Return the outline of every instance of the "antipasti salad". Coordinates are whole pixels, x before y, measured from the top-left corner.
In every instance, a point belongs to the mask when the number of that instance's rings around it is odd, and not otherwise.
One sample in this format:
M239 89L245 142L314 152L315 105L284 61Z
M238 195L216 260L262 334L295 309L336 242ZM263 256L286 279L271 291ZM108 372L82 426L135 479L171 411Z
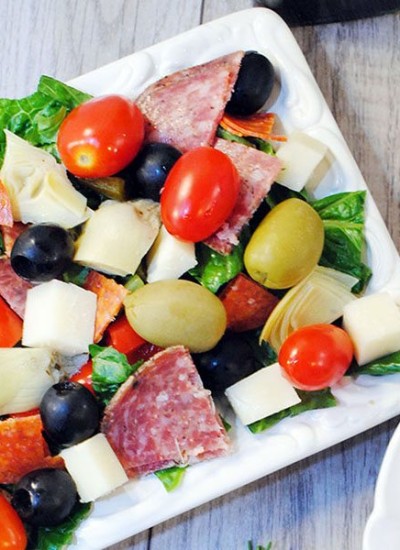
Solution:
M366 262L365 191L343 192L315 199L316 176L328 152L327 146L304 132L284 133L272 109L265 109L276 81L273 64L260 53L239 51L172 74L150 85L134 100L120 95L92 96L43 75L35 93L23 99L0 99L0 379L0 539L9 541L9 548L62 548L72 540L74 530L89 512L91 503L132 479L155 473L169 492L177 487L190 464L231 454L235 430L222 416L227 406L240 424L247 426L253 437L288 417L337 405L331 387L347 375L382 375L400 371L400 312L390 293L367 294L371 271Z

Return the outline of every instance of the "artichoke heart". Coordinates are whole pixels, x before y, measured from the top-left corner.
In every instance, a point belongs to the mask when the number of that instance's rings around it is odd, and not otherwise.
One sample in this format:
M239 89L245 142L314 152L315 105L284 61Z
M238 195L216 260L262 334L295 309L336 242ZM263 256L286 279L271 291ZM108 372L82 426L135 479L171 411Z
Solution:
M55 158L45 151L32 145L9 131L5 130L7 140L6 153L0 173L0 177L9 194L14 220L26 223L34 223L51 222L56 223L67 229L78 225L87 219L90 214L85 197L74 188L68 178L64 167L56 162Z

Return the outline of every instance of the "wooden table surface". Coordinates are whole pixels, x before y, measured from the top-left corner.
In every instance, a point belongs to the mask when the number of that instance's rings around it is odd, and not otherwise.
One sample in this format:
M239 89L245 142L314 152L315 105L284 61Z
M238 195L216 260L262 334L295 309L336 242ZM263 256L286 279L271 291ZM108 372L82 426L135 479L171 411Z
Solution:
M361 550L363 529L373 505L374 486L385 449L399 418L395 418L387 423L181 516L113 546L111 550L166 550L219 550L246 549L249 540L262 545L272 540L274 550ZM215 18L253 6L252 0L0 0L0 97L18 97L32 92L40 75L44 73L66 80ZM368 184L398 249L400 245L399 205L400 143L400 47L400 13L374 19L293 30L330 107Z

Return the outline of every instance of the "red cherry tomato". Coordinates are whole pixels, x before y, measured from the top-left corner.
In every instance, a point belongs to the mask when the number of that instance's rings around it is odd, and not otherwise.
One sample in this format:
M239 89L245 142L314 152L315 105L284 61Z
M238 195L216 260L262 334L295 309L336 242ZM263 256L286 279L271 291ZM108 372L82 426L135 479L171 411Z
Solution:
M128 165L137 154L142 144L144 136L144 118L138 107L130 99L116 95L109 95L90 100L73 109L63 121L59 130L57 141L58 150L63 163L70 172L79 177L95 178L113 175Z
M15 550L25 550L27 543L27 537L23 523L17 513L5 497L0 492L0 549Z
M347 333L339 327L327 324L317 324L300 328L290 334L283 344L280 350L278 360L292 384L297 388L309 391L322 389L333 385L341 379L349 367L353 356L353 345Z
M182 155L174 165L168 175L161 196L161 216L164 224L169 233L184 240L195 242L205 239L217 230L227 218L232 211L238 196L240 181L235 167L229 157L220 151L209 147L199 147Z
M94 394L95 393L93 388L92 381L93 368L92 361L88 360L80 369L80 370L70 377L71 381L79 383L84 386L90 391Z

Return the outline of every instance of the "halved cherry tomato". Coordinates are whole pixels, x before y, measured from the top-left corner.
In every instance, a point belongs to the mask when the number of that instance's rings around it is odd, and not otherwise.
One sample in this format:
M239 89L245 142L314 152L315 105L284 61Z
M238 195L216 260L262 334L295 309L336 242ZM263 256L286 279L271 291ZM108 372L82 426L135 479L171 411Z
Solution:
M15 550L25 550L27 543L27 535L23 524L17 513L5 497L0 492L0 549Z
M349 367L353 356L353 345L347 333L342 329L336 326L327 324L318 324L300 328L290 334L283 344L280 350L278 360L292 384L297 388L309 391L322 389L333 385L341 379Z
M70 377L70 381L76 382L86 387L90 391L94 394L95 393L93 388L92 381L93 368L92 361L88 360L75 374Z
M110 95L92 99L80 105L71 111L64 120L59 130L57 141L57 147L63 163L70 172L79 177L95 178L113 175L128 165L137 154L142 144L144 136L144 118L138 107L129 99L118 95Z
M236 168L228 156L219 150L209 147L198 147L182 155L171 169L166 180L161 196L161 216L166 229L173 235L186 241L197 242L208 237L218 229L228 217L232 211L238 197L240 182Z

